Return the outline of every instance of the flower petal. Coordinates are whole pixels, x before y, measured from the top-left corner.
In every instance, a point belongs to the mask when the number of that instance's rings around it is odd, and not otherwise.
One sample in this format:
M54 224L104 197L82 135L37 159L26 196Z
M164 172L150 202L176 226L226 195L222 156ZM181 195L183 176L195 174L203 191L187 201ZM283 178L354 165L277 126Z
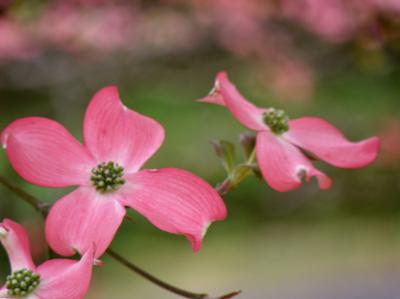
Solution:
M32 260L29 242L28 236L24 228L19 224L13 221L8 219L4 219L0 224L0 240L4 247L8 255L10 261L12 273L13 272L24 268L33 270L36 268Z
M211 93L199 101L223 105L225 105L230 111L237 119L241 123L245 126L253 130L262 130L266 128L266 124L265 126L262 121L263 113L267 110L257 107L245 99L239 92L236 88L229 80L226 72L221 72L217 75L214 88Z
M348 141L339 130L323 119L315 117L306 117L289 121L290 129L285 135L285 138L296 145L305 149L316 155L319 158L337 167L346 168L357 168L365 166L373 162L377 157L379 151L380 143L378 138L374 137L355 143Z
M124 166L128 173L136 171L158 150L164 139L164 130L162 126L151 118L142 115L125 107L120 100L117 88L113 86L104 88L97 92L90 103L85 116L84 129L84 135L85 143L91 152L99 162L107 162L112 161Z
M89 174L94 163L92 158L82 145L60 124L49 119L37 117L30 117L17 120L10 124L1 134L1 141L7 153L9 159L15 170L25 179L30 182L41 186L52 187L66 187L64 186L87 184L89 181Z
M134 209L146 217L149 221L160 229L175 234L183 234L188 238L192 245L194 251L198 251L201 246L203 238L209 225L214 221L225 219L227 212L223 201L216 191L207 183L200 178L188 172L177 169L168 168L157 170L145 170L132 175L127 178L129 182L122 192L124 193L124 199L122 203Z
M0 299L9 299L10 297L8 295L8 291L5 285L0 289Z
M87 187L81 187L58 201L51 209L46 221L46 237L49 244L54 251L63 256L69 256L74 255L77 251L82 254L90 248L93 243L96 245L96 257L101 256L111 242L125 215L125 208L115 199L115 195L101 195L91 188Z
M285 140L266 131L262 131L257 134L256 149L256 153L259 165L264 178L271 187L277 191L284 192L290 191L301 186L303 180L308 181L314 176L316 176L321 189L326 189L330 188L332 182L325 174L314 168L311 162L302 154L300 150Z
M83 299L88 290L92 275L92 267L94 256L94 250L92 246L79 261L63 259L56 259L50 260L38 267L37 272L41 277L41 281L38 288L35 292L40 298L47 299Z

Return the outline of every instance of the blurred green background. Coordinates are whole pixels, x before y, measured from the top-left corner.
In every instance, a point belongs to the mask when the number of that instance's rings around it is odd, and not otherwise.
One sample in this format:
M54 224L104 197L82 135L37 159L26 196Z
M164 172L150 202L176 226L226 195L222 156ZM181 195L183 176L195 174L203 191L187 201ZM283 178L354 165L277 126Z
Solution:
M200 253L194 254L184 238L159 231L133 211L129 212L136 222L123 224L112 245L114 249L157 276L186 289L218 295L235 290L244 290L240 298L253 299L357 299L399 299L400 289L400 144L400 74L398 17L391 18L388 26L395 37L374 39L357 31L341 42L328 40L290 19L277 19L278 14L258 16L248 13L245 17L262 23L254 37L251 31L239 34L243 24L238 16L230 14L214 16L204 24L203 16L210 16L214 11L201 11L202 17L196 13L203 8L178 1L121 2L134 11L136 23L134 37L128 44L105 52L101 45L91 43L89 49L84 41L75 44L73 52L64 44L47 44L36 31L28 36L41 48L37 53L16 57L0 50L0 128L17 118L29 116L44 116L57 120L81 140L83 114L92 95L100 88L112 84L117 85L126 106L159 121L166 128L166 141L157 154L146 164L145 168L177 167L186 169L204 178L214 185L224 180L224 172L210 144L212 139L225 139L238 144L238 135L246 130L222 107L195 102L211 90L216 72L226 69L245 97L259 105L283 108L294 118L306 115L320 116L332 122L354 141L377 135L382 138L383 147L378 161L366 169L350 170L337 169L320 162L315 163L334 179L332 190L320 191L314 181L291 193L276 193L265 182L253 177L246 179L240 186L225 197L229 212L227 220L211 226ZM105 266L96 269L88 298L178 298L142 279L105 256ZM0 218L10 218L25 225L30 233L35 258L41 262L45 248L40 216L6 189L0 186ZM35 10L31 8L38 1L28 1L29 5L18 2L0 9L1 20L18 22L28 27L41 19L50 5L44 2ZM72 189L46 189L30 185L16 175L3 152L0 156L0 171L19 186L50 204ZM220 37L223 25L230 29L223 35L243 46L259 39L260 35L273 42L254 43L261 49L238 49L229 45ZM95 8L95 1L71 1L71 7L77 11ZM4 251L0 249L0 282L8 273L8 262ZM271 32L284 33L289 43L270 37ZM286 69L287 61L301 67ZM105 37L114 34L103 28ZM0 42L5 39L0 26ZM100 1L103 6L111 5L108 1ZM242 154L238 146L237 153L239 160ZM220 20L223 16L229 20L224 23ZM168 17L167 26L161 21ZM185 26L193 26L188 33Z

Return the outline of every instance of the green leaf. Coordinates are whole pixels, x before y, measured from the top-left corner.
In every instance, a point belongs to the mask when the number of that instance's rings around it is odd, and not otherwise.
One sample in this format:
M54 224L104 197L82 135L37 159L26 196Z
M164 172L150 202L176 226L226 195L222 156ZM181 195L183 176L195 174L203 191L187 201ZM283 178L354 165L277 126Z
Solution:
M217 155L220 159L225 169L228 174L232 174L233 170L234 170L236 161L235 156L235 146L231 143L227 141L221 140L216 140L211 142Z

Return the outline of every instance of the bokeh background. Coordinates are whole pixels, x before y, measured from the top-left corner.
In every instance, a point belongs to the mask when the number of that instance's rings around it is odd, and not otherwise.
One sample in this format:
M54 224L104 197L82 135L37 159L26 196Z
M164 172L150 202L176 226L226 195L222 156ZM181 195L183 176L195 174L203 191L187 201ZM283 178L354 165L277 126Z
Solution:
M223 180L224 172L210 144L212 139L224 139L238 144L238 135L245 130L224 108L195 102L210 91L216 72L226 69L243 94L258 105L284 108L293 118L305 115L316 115L331 121L353 141L375 135L381 136L382 148L379 160L367 169L347 171L316 163L334 179L333 189L319 192L315 181L291 193L275 193L263 181L250 177L225 198L230 213L227 221L212 225L200 254L193 254L185 238L160 232L133 211L129 212L136 222L123 224L111 247L163 279L187 289L217 295L241 288L245 299L398 299L400 295L400 0L144 0L140 1L72 0L0 0L0 128L19 117L36 115L53 118L65 125L76 137L81 138L83 113L92 95L100 88L110 84L116 84L126 105L161 122L168 133L163 147L145 167L178 167L187 169L203 177L213 184ZM88 299L129 298L171 299L177 297L147 282L105 256L105 267L96 268ZM0 186L0 218L8 217L23 223L30 232L35 259L41 261L45 250L42 221L36 212ZM28 185L13 172L3 151L0 155L0 171L21 187L50 203L71 190L51 190ZM0 249L0 282L9 273L8 263L4 250ZM239 147L236 155L241 159Z

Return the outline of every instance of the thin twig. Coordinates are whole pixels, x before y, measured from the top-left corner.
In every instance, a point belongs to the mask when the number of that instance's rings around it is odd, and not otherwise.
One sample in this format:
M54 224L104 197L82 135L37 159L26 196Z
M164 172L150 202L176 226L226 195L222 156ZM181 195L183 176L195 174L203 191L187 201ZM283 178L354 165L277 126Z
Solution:
M175 294L179 295L186 298L193 299L212 299L207 294L197 293L190 292L179 288L167 283L145 271L117 253L113 250L109 248L106 252L113 259L139 275L160 287ZM29 204L45 218L48 212L50 206L25 191L7 180L6 178L0 175L0 184L1 184L14 193L21 199ZM239 292L233 292L219 297L214 299L228 299L240 294L240 290Z
M28 203L29 204L37 211L43 215L43 217L46 217L49 209L49 205L41 201L35 197L18 187L10 182L4 177L0 175L0 183L15 194L21 199Z

